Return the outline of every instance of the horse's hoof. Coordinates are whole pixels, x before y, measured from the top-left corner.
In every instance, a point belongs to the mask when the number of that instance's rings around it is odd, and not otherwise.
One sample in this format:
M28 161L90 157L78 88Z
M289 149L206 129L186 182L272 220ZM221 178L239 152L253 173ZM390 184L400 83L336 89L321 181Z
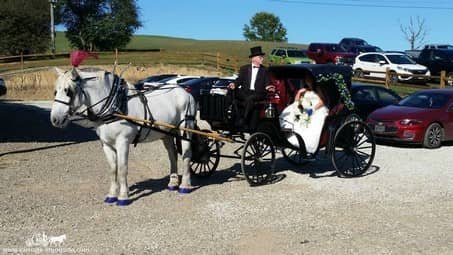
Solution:
M120 199L118 201L117 199L116 205L119 206L126 206L130 204L132 202L128 199L123 199L125 200Z
M117 197L111 197L107 196L104 201L106 203L110 204L114 203L118 201Z
M187 194L192 192L192 188L181 188L181 186L178 190L179 193L183 194Z
M170 191L174 191L178 190L178 186L167 186L167 189Z

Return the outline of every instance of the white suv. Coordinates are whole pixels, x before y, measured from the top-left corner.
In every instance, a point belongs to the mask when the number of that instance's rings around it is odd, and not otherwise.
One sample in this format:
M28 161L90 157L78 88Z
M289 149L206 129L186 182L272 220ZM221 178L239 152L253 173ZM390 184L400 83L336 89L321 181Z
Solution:
M396 52L372 52L368 53L363 53L357 56L353 65L354 75L359 78L366 77L385 78L385 72L388 67L390 70L390 77L392 82L403 81L419 81L426 82L430 75L430 72L427 67L418 64L405 54ZM426 75L426 77L420 76L414 77L413 74L422 75Z

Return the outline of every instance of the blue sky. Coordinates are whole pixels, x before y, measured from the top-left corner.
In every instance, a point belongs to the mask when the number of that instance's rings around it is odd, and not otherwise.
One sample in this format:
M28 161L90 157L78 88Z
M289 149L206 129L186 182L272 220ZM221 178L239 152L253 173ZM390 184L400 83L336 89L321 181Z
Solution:
M242 34L244 25L250 23L250 19L258 12L269 12L279 17L287 32L288 42L307 44L311 42L337 42L344 37L357 37L365 39L371 44L376 45L385 50L402 50L409 49L409 43L405 40L399 24L408 25L411 16L415 20L418 15L426 20L427 35L426 43L446 43L453 44L453 0L307 0L224 0L220 1L204 0L137 0L140 10L140 18L144 26L135 32L136 34L169 36L205 40L245 40Z

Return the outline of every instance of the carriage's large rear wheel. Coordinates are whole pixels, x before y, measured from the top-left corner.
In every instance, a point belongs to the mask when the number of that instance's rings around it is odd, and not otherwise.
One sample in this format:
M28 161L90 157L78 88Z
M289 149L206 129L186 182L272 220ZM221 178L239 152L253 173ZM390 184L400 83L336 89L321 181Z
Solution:
M339 175L348 177L352 177L361 175L369 169L374 159L376 147L374 137L368 126L363 121L350 121L343 124L336 132L333 145L334 147L331 155L331 159L334 166Z
M268 182L271 178L273 174L275 166L275 152L274 145L270 137L266 133L257 132L250 136L246 142L243 149L242 154L241 165L242 171L246 179L251 186L255 186L263 184Z
M192 158L190 164L190 172L194 175L200 177L207 177L211 175L216 169L220 160L220 145L218 141L209 139L206 137L197 135L196 144L192 144ZM202 130L205 132L209 132L209 130Z

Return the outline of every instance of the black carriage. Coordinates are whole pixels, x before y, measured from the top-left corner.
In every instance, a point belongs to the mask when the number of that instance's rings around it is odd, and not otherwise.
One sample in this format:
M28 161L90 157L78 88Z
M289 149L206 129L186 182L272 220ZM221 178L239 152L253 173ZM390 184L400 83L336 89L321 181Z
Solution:
M314 90L324 94L329 111L324 124L317 152L322 148L331 160L339 176L352 177L361 175L368 170L373 161L375 153L375 143L373 135L367 125L354 114L353 105L350 97L351 77L352 72L350 67L334 65L315 65L304 64L300 65L284 65L272 66L268 69L272 83L277 89L276 93L269 94L266 100L256 103L256 110L259 117L258 124L254 127L237 126L236 120L240 107L235 100L230 100L222 88L216 88L202 92L200 103L200 119L207 121L210 125L212 130L206 132L217 132L242 145L231 155L220 155L221 142L200 136L195 138L191 168L192 175L201 176L209 176L215 171L221 157L237 158L241 160L241 169L247 181L252 185L259 185L270 181L274 171L277 151L281 151L284 158L297 165L302 165L310 161L302 138L291 129L284 129L280 127L279 116L285 107L293 102L296 91L304 85L303 80L308 74L315 78ZM296 147L286 139L293 134L298 138L300 146Z

